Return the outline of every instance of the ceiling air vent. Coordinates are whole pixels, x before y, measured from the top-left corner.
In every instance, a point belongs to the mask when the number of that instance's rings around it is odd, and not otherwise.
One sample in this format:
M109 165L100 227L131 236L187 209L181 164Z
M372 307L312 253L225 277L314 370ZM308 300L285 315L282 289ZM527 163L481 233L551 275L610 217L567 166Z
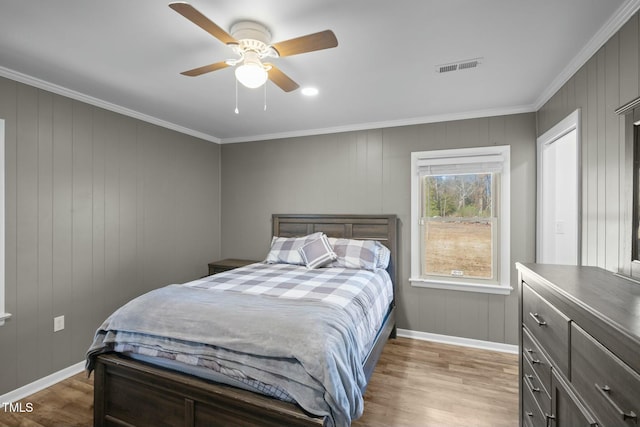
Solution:
M464 60L446 64L436 65L436 73L445 73L450 72L467 69L475 68L479 65L482 58L474 58L476 59Z

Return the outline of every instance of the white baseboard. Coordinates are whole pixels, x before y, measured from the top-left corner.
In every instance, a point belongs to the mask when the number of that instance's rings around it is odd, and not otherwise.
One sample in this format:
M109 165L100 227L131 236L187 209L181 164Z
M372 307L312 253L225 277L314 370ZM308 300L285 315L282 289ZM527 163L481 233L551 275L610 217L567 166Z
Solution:
M397 329L397 336L441 343L494 351L513 354L519 354L519 350L518 345L514 345L466 338L416 331L404 329Z
M63 369L10 392L0 396L0 405L4 403L11 403L17 401L53 385L63 380L79 373L83 371L85 367L85 362L81 361L69 367Z

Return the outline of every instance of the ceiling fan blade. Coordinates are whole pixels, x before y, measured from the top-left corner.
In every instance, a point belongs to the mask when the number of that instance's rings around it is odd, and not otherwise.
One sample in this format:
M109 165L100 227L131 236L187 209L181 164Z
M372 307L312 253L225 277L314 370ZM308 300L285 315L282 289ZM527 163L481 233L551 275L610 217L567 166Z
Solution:
M228 33L210 20L200 12L188 3L184 2L169 3L169 7L176 11L184 17L200 27L210 34L226 44L233 43L237 43L237 41Z
M338 43L336 36L331 30L326 30L321 32L315 33L281 42L272 45L281 57L288 56L325 49L336 47Z
M264 64L267 65L271 65L271 68L268 72L268 76L270 80L284 91L289 92L293 91L299 88L299 85L279 69L271 64Z
M211 72L228 67L230 65L223 61L216 63L200 67L190 70L182 72L181 74L187 76L192 77L199 76L203 74Z

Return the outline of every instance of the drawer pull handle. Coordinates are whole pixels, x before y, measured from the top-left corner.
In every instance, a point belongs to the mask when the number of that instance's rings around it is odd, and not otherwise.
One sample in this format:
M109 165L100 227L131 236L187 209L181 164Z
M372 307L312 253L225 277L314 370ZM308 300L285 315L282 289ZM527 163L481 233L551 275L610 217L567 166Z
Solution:
M533 350L529 349L525 349L525 350L528 354L525 355L525 356L529 362L533 365L543 363L538 359L534 359L532 355L534 352Z
M529 315L535 320L539 327L540 326L546 326L547 324L547 322L542 320L540 320L539 315L538 313L531 313L530 311Z
M528 411L525 412L528 417L533 417L534 415L532 412Z
M596 383L595 385L600 393L608 402L618 414L622 417L623 421L629 419L637 419L637 415L632 411L628 413L624 412L613 400L609 394L612 389L607 385L601 387Z
M533 392L540 392L540 389L534 386L532 381L534 377L532 376L534 375L526 374L525 375L525 382L526 382L529 389Z
M532 354L534 351L532 348L525 348L525 351L528 353Z
M551 423L551 421L553 421L557 418L553 415L550 415L545 413L546 423L546 427L550 427Z

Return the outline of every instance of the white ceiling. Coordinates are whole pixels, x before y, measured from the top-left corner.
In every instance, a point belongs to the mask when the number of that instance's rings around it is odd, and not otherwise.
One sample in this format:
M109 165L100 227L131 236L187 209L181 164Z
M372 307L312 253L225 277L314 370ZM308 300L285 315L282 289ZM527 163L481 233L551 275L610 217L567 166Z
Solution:
M267 111L263 111L264 89L238 88L240 114L235 114L235 87L233 69L228 68L198 77L183 77L179 72L234 57L229 48L158 0L0 0L0 75L217 142L231 142L438 121L453 119L535 111L639 8L639 0L341 0L191 0L192 5L228 32L232 23L247 19L261 22L272 31L273 43L331 28L340 42L337 48L276 59L271 61L302 86L316 86L321 93L313 98L303 96L299 90L287 94L271 83L267 83ZM441 75L435 72L435 65L482 57L480 67Z

